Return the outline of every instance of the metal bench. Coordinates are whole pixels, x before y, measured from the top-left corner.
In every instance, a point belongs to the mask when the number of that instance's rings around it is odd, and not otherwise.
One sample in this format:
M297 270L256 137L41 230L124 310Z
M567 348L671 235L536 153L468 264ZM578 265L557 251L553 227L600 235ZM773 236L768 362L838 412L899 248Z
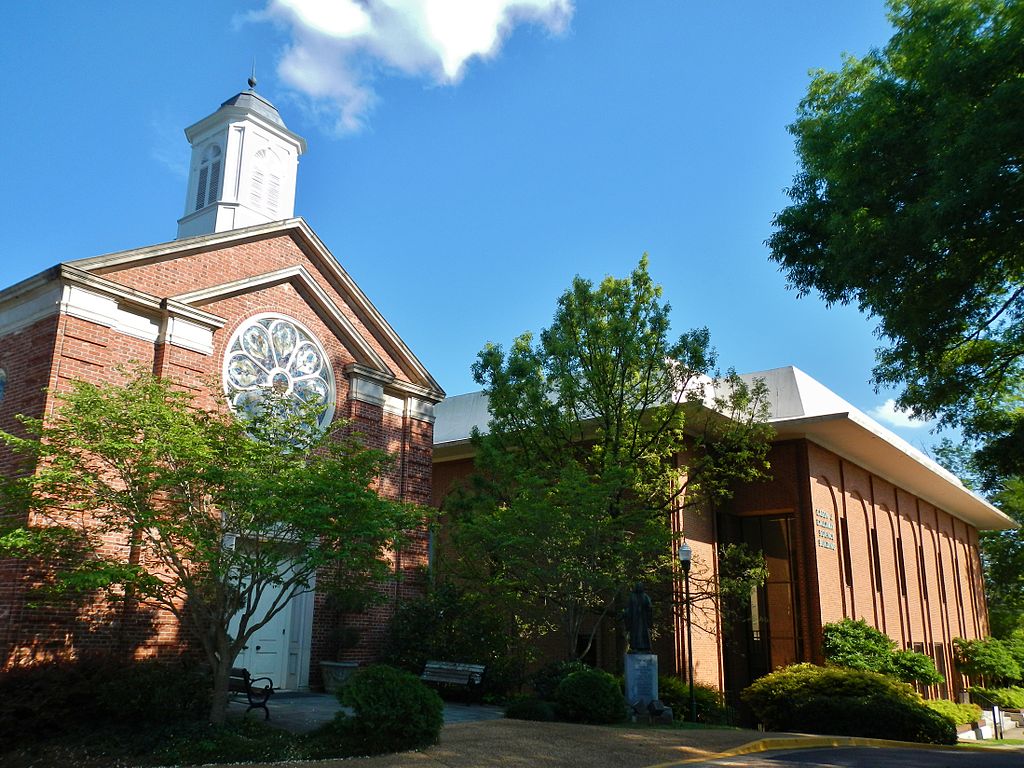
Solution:
M428 661L425 666L421 678L424 682L438 685L462 687L475 694L479 695L485 670L485 665L435 661Z
M245 694L249 705L245 713L253 709L262 708L265 713L265 720L269 719L269 710L267 706L267 702L274 692L272 679L268 677L252 678L249 671L244 668L232 668L229 679L229 692L233 694ZM267 685L260 687L254 685L262 681L266 681Z

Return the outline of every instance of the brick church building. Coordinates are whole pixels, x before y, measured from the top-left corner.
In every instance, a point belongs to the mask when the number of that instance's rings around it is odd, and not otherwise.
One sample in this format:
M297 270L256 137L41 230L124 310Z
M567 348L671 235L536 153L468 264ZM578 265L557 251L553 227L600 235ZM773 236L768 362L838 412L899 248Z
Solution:
M252 389L272 381L297 399L322 398L333 405L323 418L349 418L371 445L397 457L380 490L388 497L425 504L430 500L433 407L445 393L304 220L292 217L297 168L306 141L288 129L275 107L251 88L224 102L214 113L185 130L192 152L185 208L175 241L61 264L0 292L0 429L18 432L17 413L39 418L53 412L59 394L75 379L98 383L118 381L117 364L135 361L193 389L211 404L230 390L236 408ZM121 641L117 622L93 622L85 628L26 607L21 566L0 561L0 667L107 648ZM299 596L254 638L240 663L284 688L302 689L318 679L316 668L332 626L320 595ZM400 554L403 577L391 588L407 591L419 590L429 545L425 532ZM142 655L180 643L177 627L164 616L148 637L132 639ZM368 616L354 660L373 658L379 649L385 615ZM14 456L0 451L0 471L11 472ZM210 391L211 378L222 382Z
M293 218L297 166L306 142L287 128L274 106L250 88L186 130L192 153L184 213L174 242L65 262L0 292L0 429L17 432L16 414L46 418L71 380L117 382L117 364L136 361L197 391L210 405L230 393L230 407L239 407L249 391L274 381L295 398L321 397L333 406L323 417L350 419L372 444L397 458L381 489L390 498L440 506L451 486L472 469L471 428L487 426L487 402L480 393L447 399L442 389L302 218ZM765 553L771 576L752 596L750 618L726 628L720 616L694 613L695 677L732 692L776 666L800 660L821 661L821 626L844 617L863 618L905 647L929 653L955 689L961 684L952 673L951 640L988 633L977 531L1011 527L1009 518L964 488L956 478L801 371L786 367L761 374L773 392L772 480L741 488L728 506L675 520L702 566L715 572L718 546L743 541ZM126 629L116 622L92 622L85 628L26 606L22 566L0 560L0 668L112 647ZM250 645L238 662L288 690L315 686L333 621L321 595L299 596ZM425 531L401 553L395 599L420 592L431 546ZM683 617L672 615L658 641L663 672L686 675ZM349 658L365 662L378 654L391 601L364 621L362 641ZM132 638L141 655L181 646L177 626L163 619L147 637ZM605 634L595 650L604 667L616 668L618 650ZM12 472L14 457L0 449L0 472Z
M719 547L740 542L764 554L770 572L766 583L752 592L749 615L726 625L720 612L693 607L694 679L725 691L732 698L756 678L780 666L803 661L823 664L822 626L845 618L862 619L894 639L900 648L929 654L947 682L928 691L931 696L950 698L964 686L953 666L953 638L981 638L989 633L977 531L1013 528L1012 519L970 491L952 474L799 369L788 367L743 376L763 379L770 388L774 442L769 455L771 479L737 488L734 497L718 510L677 510L673 523L677 536L686 538L694 551L694 566L717 577ZM474 426L485 433L489 419L486 397L480 392L448 398L436 408L433 503L440 508L450 490L473 470L473 449L469 437ZM683 613L668 606L661 612L660 632L654 643L662 673L686 678L687 652ZM621 634L607 630L597 635L592 661L612 671L620 667Z

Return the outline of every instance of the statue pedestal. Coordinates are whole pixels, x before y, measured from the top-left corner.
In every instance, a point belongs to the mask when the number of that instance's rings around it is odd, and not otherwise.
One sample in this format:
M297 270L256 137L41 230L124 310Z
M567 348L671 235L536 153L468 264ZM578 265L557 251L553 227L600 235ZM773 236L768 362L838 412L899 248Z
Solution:
M645 707L652 701L658 699L658 658L656 654L642 653L626 653L625 658L625 683L626 691L625 696L627 704L631 707Z

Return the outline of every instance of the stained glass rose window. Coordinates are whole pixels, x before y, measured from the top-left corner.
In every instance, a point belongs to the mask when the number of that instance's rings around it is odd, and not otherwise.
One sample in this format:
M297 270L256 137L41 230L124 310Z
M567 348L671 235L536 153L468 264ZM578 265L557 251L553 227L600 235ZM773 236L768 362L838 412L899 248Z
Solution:
M328 358L322 346L313 335L296 321L277 315L261 315L248 320L237 330L228 346L224 368L224 384L232 410L245 411L257 406L271 388L287 403L298 405L305 403L328 406L319 417L319 426L326 427L333 417L334 380Z

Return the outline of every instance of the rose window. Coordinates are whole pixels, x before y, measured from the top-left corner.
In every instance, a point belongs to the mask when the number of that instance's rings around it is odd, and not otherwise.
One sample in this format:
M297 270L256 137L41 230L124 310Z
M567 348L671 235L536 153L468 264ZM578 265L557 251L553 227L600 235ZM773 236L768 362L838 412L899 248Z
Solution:
M295 321L279 316L264 316L251 319L236 331L226 352L224 380L232 410L249 412L260 404L271 389L286 403L327 406L317 419L322 428L329 424L333 415L334 379L326 353L315 337Z

